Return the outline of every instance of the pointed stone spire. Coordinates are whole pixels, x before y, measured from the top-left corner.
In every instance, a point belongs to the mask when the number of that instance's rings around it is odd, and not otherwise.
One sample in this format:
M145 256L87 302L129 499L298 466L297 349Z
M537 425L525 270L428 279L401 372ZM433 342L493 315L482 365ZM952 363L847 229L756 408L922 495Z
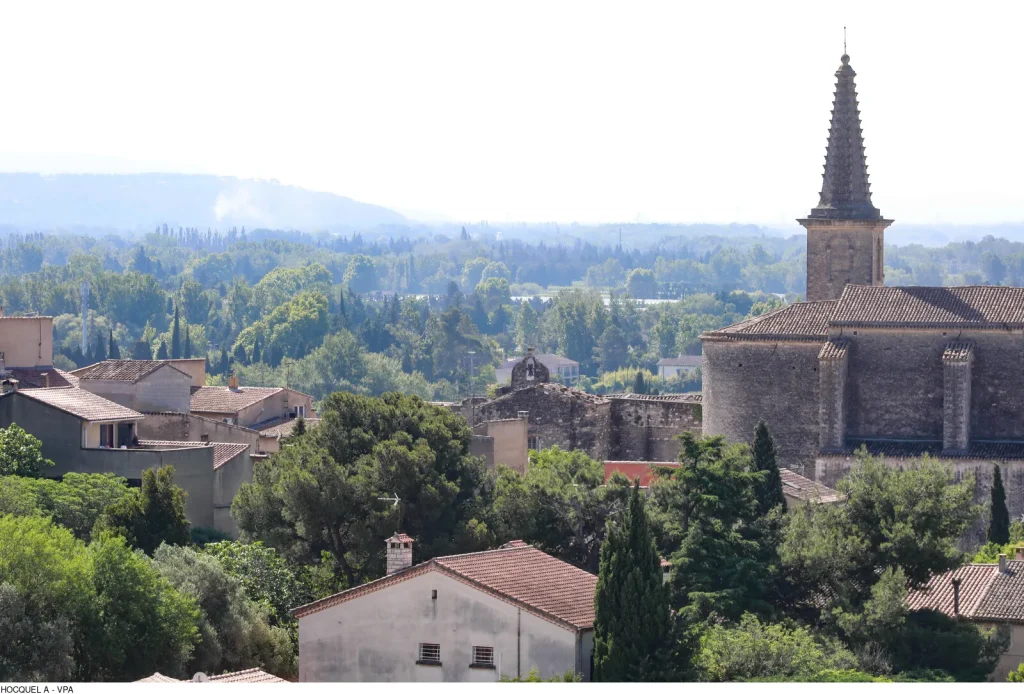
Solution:
M841 58L841 65L835 74L837 78L821 193L817 207L813 208L809 216L813 219L881 219L881 214L872 203L854 78L856 74L850 65L850 58L845 53Z

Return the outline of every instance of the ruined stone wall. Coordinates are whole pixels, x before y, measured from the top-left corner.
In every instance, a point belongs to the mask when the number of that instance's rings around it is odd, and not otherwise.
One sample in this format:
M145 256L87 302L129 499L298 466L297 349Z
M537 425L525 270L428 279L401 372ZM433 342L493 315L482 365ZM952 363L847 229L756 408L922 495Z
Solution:
M813 469L819 441L819 392L818 355L823 342L755 341L748 342L705 340L703 344L703 435L722 435L732 442L750 442L759 419L766 421L778 447L779 463L801 474Z
M580 449L597 460L609 459L611 448L611 402L603 398L553 384L543 384L514 391L497 399L478 405L475 412L477 422L517 418L522 411L526 411L529 424L528 434L538 448L547 448L556 445L563 449L570 450Z
M611 407L612 439L611 457L616 460L675 461L678 457L679 443L675 437L685 430L700 435L702 427L700 402L693 401L613 398Z

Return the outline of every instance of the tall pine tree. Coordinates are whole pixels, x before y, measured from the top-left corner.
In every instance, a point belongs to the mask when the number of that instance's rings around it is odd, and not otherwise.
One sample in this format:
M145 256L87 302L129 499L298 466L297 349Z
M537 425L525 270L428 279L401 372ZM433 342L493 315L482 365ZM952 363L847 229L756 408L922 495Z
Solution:
M172 359L179 359L182 355L182 350L179 320L179 310L177 304L175 303L171 342L171 347L170 354Z
M990 518L987 536L988 541L1002 546L1010 543L1010 521L1008 509L1006 503L1006 497L1001 475L1000 465L995 465L991 493Z
M756 486L755 492L757 499L759 513L763 518L774 506L781 506L783 511L788 507L783 492L782 483L777 461L775 445L766 423L762 420L756 426L752 450L754 469L759 472L766 471L767 475Z
M601 548L599 576L595 598L594 680L609 682L647 681L665 681L670 679L671 620L668 590L664 584L660 558L651 532L645 507L645 497L636 479L630 497L627 511L622 523L611 528Z
M258 332L254 340L251 357L251 362L254 364L261 362L261 352L260 337Z
M121 359L120 351L118 346L113 335L112 328L109 332L109 342L108 359Z
M184 350L183 357L187 359L192 358L192 349L190 337L190 328L186 323L185 329L185 333Z
M158 347L156 355L156 360L164 360L168 359L168 352L166 344L163 340L161 340Z

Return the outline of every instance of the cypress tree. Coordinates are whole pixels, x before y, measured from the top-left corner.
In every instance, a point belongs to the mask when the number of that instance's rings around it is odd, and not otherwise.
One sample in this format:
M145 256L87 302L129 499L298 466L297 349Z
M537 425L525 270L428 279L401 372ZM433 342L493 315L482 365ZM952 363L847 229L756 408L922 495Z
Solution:
M119 348L114 338L112 328L109 332L109 343L108 358L113 359L120 359L121 357Z
M987 536L988 541L1002 546L1010 543L1010 522L1008 509L1006 503L1006 497L1001 475L1000 465L994 465L993 483L991 491L990 518Z
M633 392L639 394L647 394L647 387L642 370L637 370L633 387Z
M156 360L164 360L168 359L168 352L166 344L163 340L161 340L156 354Z
M192 357L192 350L190 336L190 327L186 323L185 332L184 352L183 356L187 359Z
M96 361L101 361L107 358L104 342L100 331L96 331L94 344L91 350L91 357Z
M293 429L292 436L295 437L299 437L306 433L307 428L304 418L301 416L297 418L297 419Z
M245 350L243 345L239 343L235 348L234 353L234 361L238 364L244 365L249 363Z
M782 487L781 477L777 463L775 444L766 423L762 420L757 425L752 450L754 467L755 471L766 471L767 475L756 486L756 492L759 515L763 517L773 508L781 505L783 512L787 507Z
M132 359L141 360L149 360L153 358L152 346L144 340L138 340L133 344L131 356Z
M645 497L636 479L631 493L626 515L621 524L611 527L601 548L599 576L595 598L594 680L609 682L644 681L664 681L670 679L671 620L668 590L664 584L660 558L656 549L645 508Z
M227 352L226 347L222 347L221 355L217 373L220 374L226 374L229 369L229 357Z
M252 350L251 361L254 364L259 363L261 359L260 338L258 333L255 338Z
M180 330L179 319L179 309L175 304L173 323L170 354L172 359L179 359L182 355Z

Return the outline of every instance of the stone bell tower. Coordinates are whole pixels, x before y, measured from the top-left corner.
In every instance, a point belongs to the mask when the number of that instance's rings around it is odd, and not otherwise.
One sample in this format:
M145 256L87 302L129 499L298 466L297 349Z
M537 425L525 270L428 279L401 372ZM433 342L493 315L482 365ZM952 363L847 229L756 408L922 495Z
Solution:
M883 218L872 202L854 78L849 56L844 54L836 74L837 79L819 203L806 218L797 221L807 229L807 301L838 299L847 284L882 285L884 266L884 230L893 222Z

